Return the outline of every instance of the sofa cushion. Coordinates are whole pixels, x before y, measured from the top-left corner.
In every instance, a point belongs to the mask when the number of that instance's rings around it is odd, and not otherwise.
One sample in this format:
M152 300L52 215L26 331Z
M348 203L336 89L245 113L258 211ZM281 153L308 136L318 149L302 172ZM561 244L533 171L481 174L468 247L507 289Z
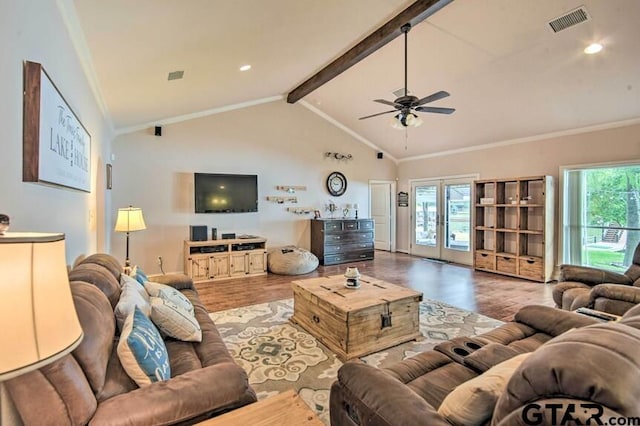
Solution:
M496 403L499 397L504 391L508 381L519 366L531 353L524 353L502 362L492 367L481 375L458 386L446 397L438 409L438 413L444 417L452 424L458 426L468 426L481 425L490 419Z
M99 264L91 263L81 263L72 270L69 274L69 281L81 281L93 284L99 288L107 297L113 309L115 307L119 300L121 290L119 282L109 270Z
M123 331L124 322L134 310L136 306L148 317L151 315L151 307L148 294L146 298L141 294L140 289L146 294L146 292L139 283L134 280L131 282L125 282L121 294L119 301L114 310L117 325L119 330Z
M159 297L172 302L180 307L192 315L194 314L194 306L184 294L174 288L167 285L149 281L144 284L145 289L151 297Z
M87 425L97 409L97 403L90 386L80 366L72 355L67 355L39 369L3 382L6 386L12 400L20 414L20 424L44 426L75 425Z
M183 341L202 342L202 331L194 315L169 299L160 297L151 297L151 319L161 332L169 336Z
M168 380L171 376L168 355L164 342L159 332L149 318L136 306L133 312L125 321L117 349L119 358L125 371L140 387L157 381Z
M574 402L587 401L626 416L640 416L640 406L637 399L640 394L640 330L618 323L605 323L576 329L555 338L535 351L516 371L496 405L493 418L494 424L505 424L516 415L520 417L524 409L532 401L551 402L552 397L561 398L560 402Z
M70 284L74 302L79 321L83 330L84 336L80 344L73 352L74 357L82 369L95 394L100 393L104 385L107 366L113 347L115 328L115 321L111 306L105 295L94 285L82 282L72 281Z
M116 258L108 254L102 253L97 253L89 256L80 261L79 264L87 263L87 264L91 263L100 265L109 270L117 281L122 274L123 269L121 265Z

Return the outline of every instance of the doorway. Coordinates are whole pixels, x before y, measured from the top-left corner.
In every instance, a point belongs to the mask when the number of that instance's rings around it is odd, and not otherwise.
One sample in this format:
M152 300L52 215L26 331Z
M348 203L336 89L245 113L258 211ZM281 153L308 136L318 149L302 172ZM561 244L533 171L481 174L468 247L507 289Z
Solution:
M475 177L464 177L429 180L416 180L411 182L411 205L413 209L411 213L411 233L410 254L440 260L470 265L472 264L471 240L471 198L472 184Z
M370 214L371 218L374 219L374 246L376 250L382 250L395 252L395 241L396 237L395 232L396 227L395 204L395 193L396 183L393 181L369 181Z

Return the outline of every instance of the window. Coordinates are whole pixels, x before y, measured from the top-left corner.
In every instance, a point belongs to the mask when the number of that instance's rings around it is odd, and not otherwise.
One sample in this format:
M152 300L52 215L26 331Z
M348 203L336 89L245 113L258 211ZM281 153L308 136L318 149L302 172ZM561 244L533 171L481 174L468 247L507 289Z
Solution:
M624 272L631 263L634 251L640 240L640 163L631 164L564 168L563 175L562 262Z

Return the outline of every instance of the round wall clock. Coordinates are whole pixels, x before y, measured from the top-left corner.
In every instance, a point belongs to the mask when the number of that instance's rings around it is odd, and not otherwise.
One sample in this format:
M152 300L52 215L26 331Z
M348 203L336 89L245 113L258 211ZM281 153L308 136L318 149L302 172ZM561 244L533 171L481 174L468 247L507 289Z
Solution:
M341 173L336 171L329 174L327 181L327 188L330 194L334 196L340 196L344 194L346 190L347 186L347 180L345 176Z

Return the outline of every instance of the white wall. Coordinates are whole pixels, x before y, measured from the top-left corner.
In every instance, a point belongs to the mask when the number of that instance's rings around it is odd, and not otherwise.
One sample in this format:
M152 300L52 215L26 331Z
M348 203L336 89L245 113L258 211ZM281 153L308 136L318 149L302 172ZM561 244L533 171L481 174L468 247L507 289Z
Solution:
M104 154L110 151L110 134L106 123L95 100L55 1L49 0L0 0L0 51L2 55L0 62L0 121L2 139L0 143L2 147L0 175L1 212L11 216L11 231L65 232L66 236L67 260L70 264L78 256L108 249L104 227L104 208L108 203L104 188ZM32 183L22 183L23 61L27 60L41 63L69 105L92 136L91 159L92 188L90 193Z
M559 167L568 165L612 162L636 159L640 160L640 124L610 129L550 138L531 142L517 144L399 163L398 171L399 191L410 191L408 180L413 179L479 173L480 179L501 178L524 176L549 175L554 177L556 182L556 240L558 233L558 189ZM398 208L398 251L408 251L410 222L410 209Z
M325 203L332 199L337 204L360 203L359 217L368 217L368 180L373 179L396 179L396 165L388 159L377 160L375 151L361 143L302 106L278 101L165 126L160 137L153 136L153 128L117 137L113 144L114 160L113 219L117 213L117 208L131 205L143 208L147 229L131 235L130 258L150 273L160 272L156 262L157 256L163 256L165 271L183 271L183 241L189 237L189 225L204 225L217 228L219 233L230 232L259 235L268 238L268 246L292 244L309 248L309 216L297 215L286 211L286 207L310 207L322 210ZM193 172L258 174L259 213L217 214L194 214L193 176ZM346 195L331 198L325 187L326 177L333 170L344 172L348 180ZM304 185L308 190L297 192L298 204L279 204L266 201L266 196L288 196L286 192L276 190L277 185ZM125 236L113 233L112 253L124 259ZM355 157L347 162L324 157L325 151L351 153Z

